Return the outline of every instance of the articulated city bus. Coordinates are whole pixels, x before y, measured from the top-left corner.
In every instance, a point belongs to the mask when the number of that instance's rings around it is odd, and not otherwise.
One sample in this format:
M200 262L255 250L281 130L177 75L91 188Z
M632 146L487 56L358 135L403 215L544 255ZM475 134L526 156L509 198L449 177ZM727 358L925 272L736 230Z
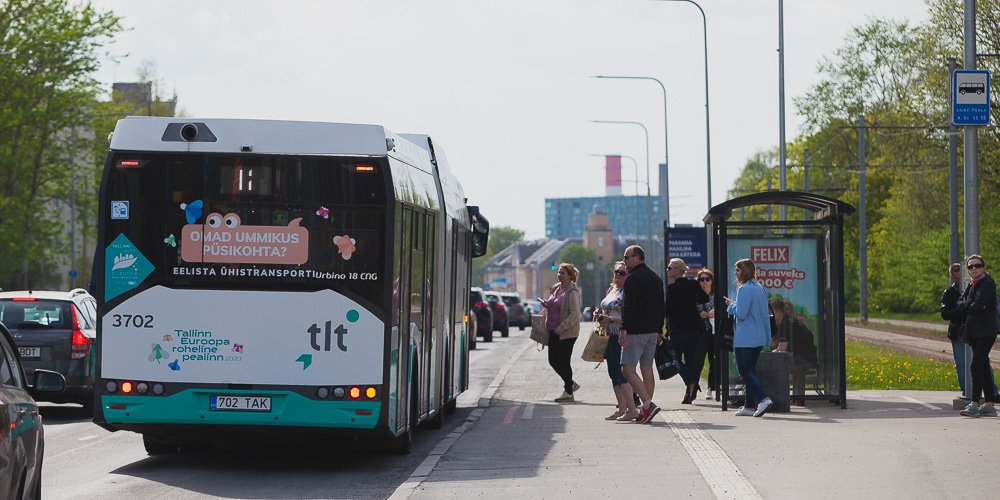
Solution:
M384 441L401 451L408 451L416 425L440 426L444 414L455 410L457 396L468 386L467 319L471 258L485 253L488 223L476 207L466 206L462 187L451 173L440 147L425 135L395 135L381 126L281 121L130 117L117 122L101 183L97 265L99 312L94 422L108 429L141 432L148 453L171 453L184 446L228 440L300 437L349 436Z

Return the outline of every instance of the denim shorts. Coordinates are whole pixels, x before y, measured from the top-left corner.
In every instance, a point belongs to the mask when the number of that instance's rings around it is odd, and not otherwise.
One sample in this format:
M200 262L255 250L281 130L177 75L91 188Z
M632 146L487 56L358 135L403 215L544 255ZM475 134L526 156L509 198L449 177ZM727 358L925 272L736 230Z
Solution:
M654 363L655 352L657 344L657 333L644 333L642 334L626 334L627 345L622 349L621 365L635 366L637 363L641 366L652 366Z

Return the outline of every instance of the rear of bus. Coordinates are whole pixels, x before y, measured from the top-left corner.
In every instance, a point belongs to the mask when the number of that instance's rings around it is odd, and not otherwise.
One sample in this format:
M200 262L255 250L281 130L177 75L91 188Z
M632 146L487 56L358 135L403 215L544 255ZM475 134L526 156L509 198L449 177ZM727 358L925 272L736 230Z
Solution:
M142 432L149 450L168 450L176 444L267 436L269 429L315 433L383 434L387 433L386 322L391 294L386 275L386 201L389 190L384 129L378 126L237 120L210 120L186 124L175 119L127 118L116 126L101 186L99 265L99 362L95 421L107 428Z

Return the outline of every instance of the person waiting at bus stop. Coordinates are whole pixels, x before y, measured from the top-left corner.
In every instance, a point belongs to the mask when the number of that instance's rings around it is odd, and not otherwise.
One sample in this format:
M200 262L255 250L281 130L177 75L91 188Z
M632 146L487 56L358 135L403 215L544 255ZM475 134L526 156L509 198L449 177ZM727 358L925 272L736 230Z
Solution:
M770 324L767 293L762 286L755 278L757 266L749 259L740 259L735 264L734 272L738 285L735 299L724 297L727 308L727 313L735 318L734 339L734 355L738 371L745 384L745 406L736 412L736 416L753 416L758 417L764 414L773 403L766 393L755 371L756 364L762 347L770 345Z
M793 309L785 299L775 297L770 300L771 311L773 311L776 329L776 335L772 337L771 346L772 350L780 352L788 352L792 354L790 372L792 379L792 385L793 403L801 406L805 404L803 398L805 391L805 376L808 371L818 367L817 352L813 334L801 319L793 315Z
M685 277L688 267L682 259L671 258L667 267L667 283L666 317L671 342L678 357L681 361L680 374L686 386L686 392L681 404L691 404L700 390L700 375L704 365L705 351L705 323L700 316L698 305L710 300L704 290L695 282Z
M549 333L548 348L549 346L548 360L550 365L564 382L564 392L554 400L558 402L574 402L574 393L580 387L573 379L573 372L571 366L571 358L574 345L579 335L581 316L581 292L575 284L580 272L571 263L560 263L557 273L559 282L554 285L548 299L541 302L547 311L546 328Z
M949 320L948 337L952 345L958 383L962 394L967 394L967 382L965 377L966 359L966 343L961 339L960 332L965 316L963 311L958 307L962 292L961 284L962 280L961 263L955 262L949 266L949 270L951 283L943 292L941 300L940 312L943 319ZM1000 397L1000 392L996 386L992 371L990 367L991 374L986 381L988 389L996 395Z
M998 416L994 405L998 400L997 396L987 389L986 377L991 376L989 360L989 354L996 341L998 333L996 314L996 283L986 271L984 257L973 254L966 259L966 266L971 279L959 302L959 307L965 314L963 329L963 336L968 338L968 342L972 348L971 372L972 384L971 402L960 413L964 416L976 417L983 416ZM985 399L985 404L980 405L980 399Z

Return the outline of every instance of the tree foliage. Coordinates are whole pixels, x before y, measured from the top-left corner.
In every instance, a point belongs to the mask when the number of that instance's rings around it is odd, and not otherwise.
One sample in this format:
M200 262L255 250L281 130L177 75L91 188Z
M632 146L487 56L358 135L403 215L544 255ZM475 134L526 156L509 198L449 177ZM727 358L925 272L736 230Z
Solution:
M98 67L97 49L122 29L118 17L90 6L62 0L0 0L0 50L10 53L0 57L0 210L0 287L43 286L53 280L51 264L64 258L69 244L61 206L68 199L73 177L67 166L87 136L85 116L91 114L101 89L92 75Z
M472 280L474 286L481 286L483 279L483 267L487 261L499 252L516 242L521 241L525 234L523 230L508 226L497 226L490 228L487 244L487 251L485 255L472 259Z
M921 25L890 19L873 19L852 29L841 48L818 65L819 81L794 102L806 121L798 137L788 144L788 189L803 189L805 152L809 152L809 189L859 206L859 116L865 116L865 169L869 304L876 311L930 311L936 309L942 289L947 285L949 252L948 134L950 77L945 61L950 56L962 60L963 2L928 0L929 19ZM995 256L1000 248L1000 206L1000 131L993 127L979 129L979 192L980 254ZM747 162L729 195L739 196L766 189L769 178L777 188L776 150L754 154ZM845 287L848 310L857 310L859 295L858 282L859 216L845 220ZM1000 52L1000 0L977 1L978 52ZM963 226L962 153L959 139L959 227ZM979 68L995 70L1000 62L994 58L979 58ZM746 214L748 219L766 219L762 208ZM993 124L1000 120L1000 108L991 107Z

